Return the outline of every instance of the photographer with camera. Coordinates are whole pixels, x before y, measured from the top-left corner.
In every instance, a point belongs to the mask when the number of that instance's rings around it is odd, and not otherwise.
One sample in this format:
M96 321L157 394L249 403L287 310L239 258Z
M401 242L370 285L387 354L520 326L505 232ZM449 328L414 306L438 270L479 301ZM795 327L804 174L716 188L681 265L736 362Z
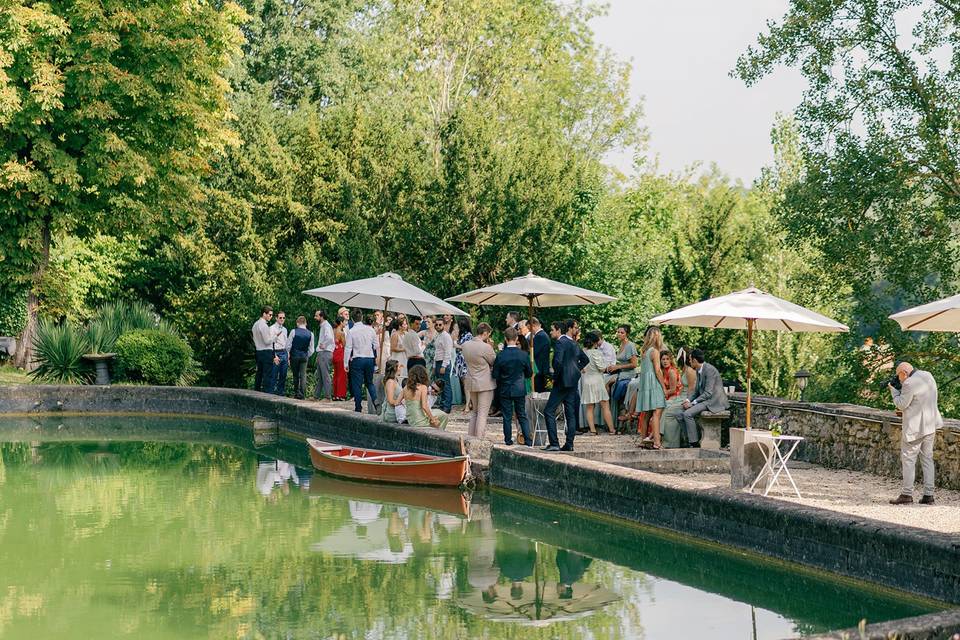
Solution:
M929 372L917 369L907 362L897 364L895 377L888 384L895 405L902 413L901 455L903 483L901 495L891 500L891 504L909 504L913 502L916 459L920 457L923 476L923 495L920 504L934 504L934 467L933 456L935 433L944 423L938 407L938 389L935 379Z

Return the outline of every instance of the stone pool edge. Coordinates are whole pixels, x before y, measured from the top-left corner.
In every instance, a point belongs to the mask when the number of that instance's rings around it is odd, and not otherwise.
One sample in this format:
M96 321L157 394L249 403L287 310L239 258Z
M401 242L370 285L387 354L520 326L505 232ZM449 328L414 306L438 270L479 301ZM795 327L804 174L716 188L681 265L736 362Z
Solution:
M386 424L367 414L357 414L246 390L193 387L114 386L110 387L25 385L0 387L0 414L95 413L125 413L211 415L247 420L260 416L277 421L284 431L345 443L442 455L460 455L462 446L475 462L473 473L487 475L489 484L596 513L686 534L713 542L947 602L960 603L960 537L876 521L719 488L707 488L694 481L562 455L490 445L482 440L431 430L420 430ZM943 627L934 625L929 634L904 636L912 638L945 638ZM884 624L908 626L914 630L913 618ZM960 618L959 610L944 612Z

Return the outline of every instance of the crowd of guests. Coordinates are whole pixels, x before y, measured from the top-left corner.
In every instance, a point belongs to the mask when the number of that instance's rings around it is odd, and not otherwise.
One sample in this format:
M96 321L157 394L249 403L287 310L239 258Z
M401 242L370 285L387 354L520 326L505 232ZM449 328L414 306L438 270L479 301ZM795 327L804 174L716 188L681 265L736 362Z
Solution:
M463 405L469 421L469 435L483 437L490 417L502 417L504 444L533 444L527 400L542 401L547 437L546 451L572 451L577 434L599 435L598 421L607 433L639 432L643 448L700 447L700 432L695 418L704 411L719 412L729 407L720 372L707 362L702 350L668 349L658 327L647 327L639 347L631 338L631 326L624 324L616 328L616 345L607 342L599 331L582 331L576 319L551 323L548 334L537 317L523 319L515 312L507 313L502 331L503 343L495 344L491 325L483 322L473 328L469 318L446 316L409 317L341 308L331 321L323 310L314 313L315 331L308 330L305 316L298 316L293 329L285 329L285 312L275 313L266 305L252 330L256 353L255 390L285 395L289 370L293 376L293 395L300 400L307 397L307 366L314 353L316 371L313 397L318 400L346 400L348 384L355 411L360 411L365 390L369 409L380 414L385 421L445 429L453 406ZM556 417L562 412L565 422L565 442L560 446ZM382 372L382 380L374 380L376 371Z

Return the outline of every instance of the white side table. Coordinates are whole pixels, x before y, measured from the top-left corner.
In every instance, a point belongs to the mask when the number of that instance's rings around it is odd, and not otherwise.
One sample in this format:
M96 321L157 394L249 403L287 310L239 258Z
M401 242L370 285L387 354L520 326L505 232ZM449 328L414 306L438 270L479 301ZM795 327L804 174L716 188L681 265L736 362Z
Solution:
M774 485L778 485L781 473L785 475L798 498L802 497L787 467L788 462L798 446L804 438L799 436L785 435L774 436L771 434L765 433L753 435L754 440L760 442L769 441L769 446L759 446L765 460L764 467L750 486L748 490L752 493L755 487L761 479L765 477L769 478L762 495L767 496Z

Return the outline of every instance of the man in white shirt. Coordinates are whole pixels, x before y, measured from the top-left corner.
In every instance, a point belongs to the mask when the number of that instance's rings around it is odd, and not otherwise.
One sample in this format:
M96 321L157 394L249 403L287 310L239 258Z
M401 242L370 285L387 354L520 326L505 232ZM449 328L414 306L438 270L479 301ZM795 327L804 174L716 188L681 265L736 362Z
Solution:
M434 379L443 380L444 384L440 401L443 405L439 408L449 415L452 405L451 372L452 360L454 356L454 347L452 338L446 330L446 324L442 318L435 318L434 327L438 334L434 341L435 349L435 361Z
M599 339L599 343L597 347L603 355L606 368L617 364L617 355L616 348L611 344L605 340L600 332L596 330L595 334Z
M286 380L289 366L288 349L288 332L284 326L285 316L285 312L281 310L276 314L276 322L271 328L273 336L272 338L273 362L274 366L271 380L274 385L273 393L284 397L286 388Z
M344 368L349 373L350 388L355 404L355 412L360 412L362 407L361 399L363 386L366 386L371 403L376 404L376 393L373 378L378 347L376 331L371 326L363 322L363 311L356 308L353 313L353 319L354 323L347 336L344 358Z
M252 335L255 348L256 370L254 390L269 393L273 392L272 377L273 365L272 332L268 322L273 316L273 309L269 306L263 306L261 310L261 317L252 325Z
M320 400L327 398L332 399L331 365L333 352L335 348L335 342L333 330L323 310L317 310L314 319L320 322L317 334L316 381L314 397Z

